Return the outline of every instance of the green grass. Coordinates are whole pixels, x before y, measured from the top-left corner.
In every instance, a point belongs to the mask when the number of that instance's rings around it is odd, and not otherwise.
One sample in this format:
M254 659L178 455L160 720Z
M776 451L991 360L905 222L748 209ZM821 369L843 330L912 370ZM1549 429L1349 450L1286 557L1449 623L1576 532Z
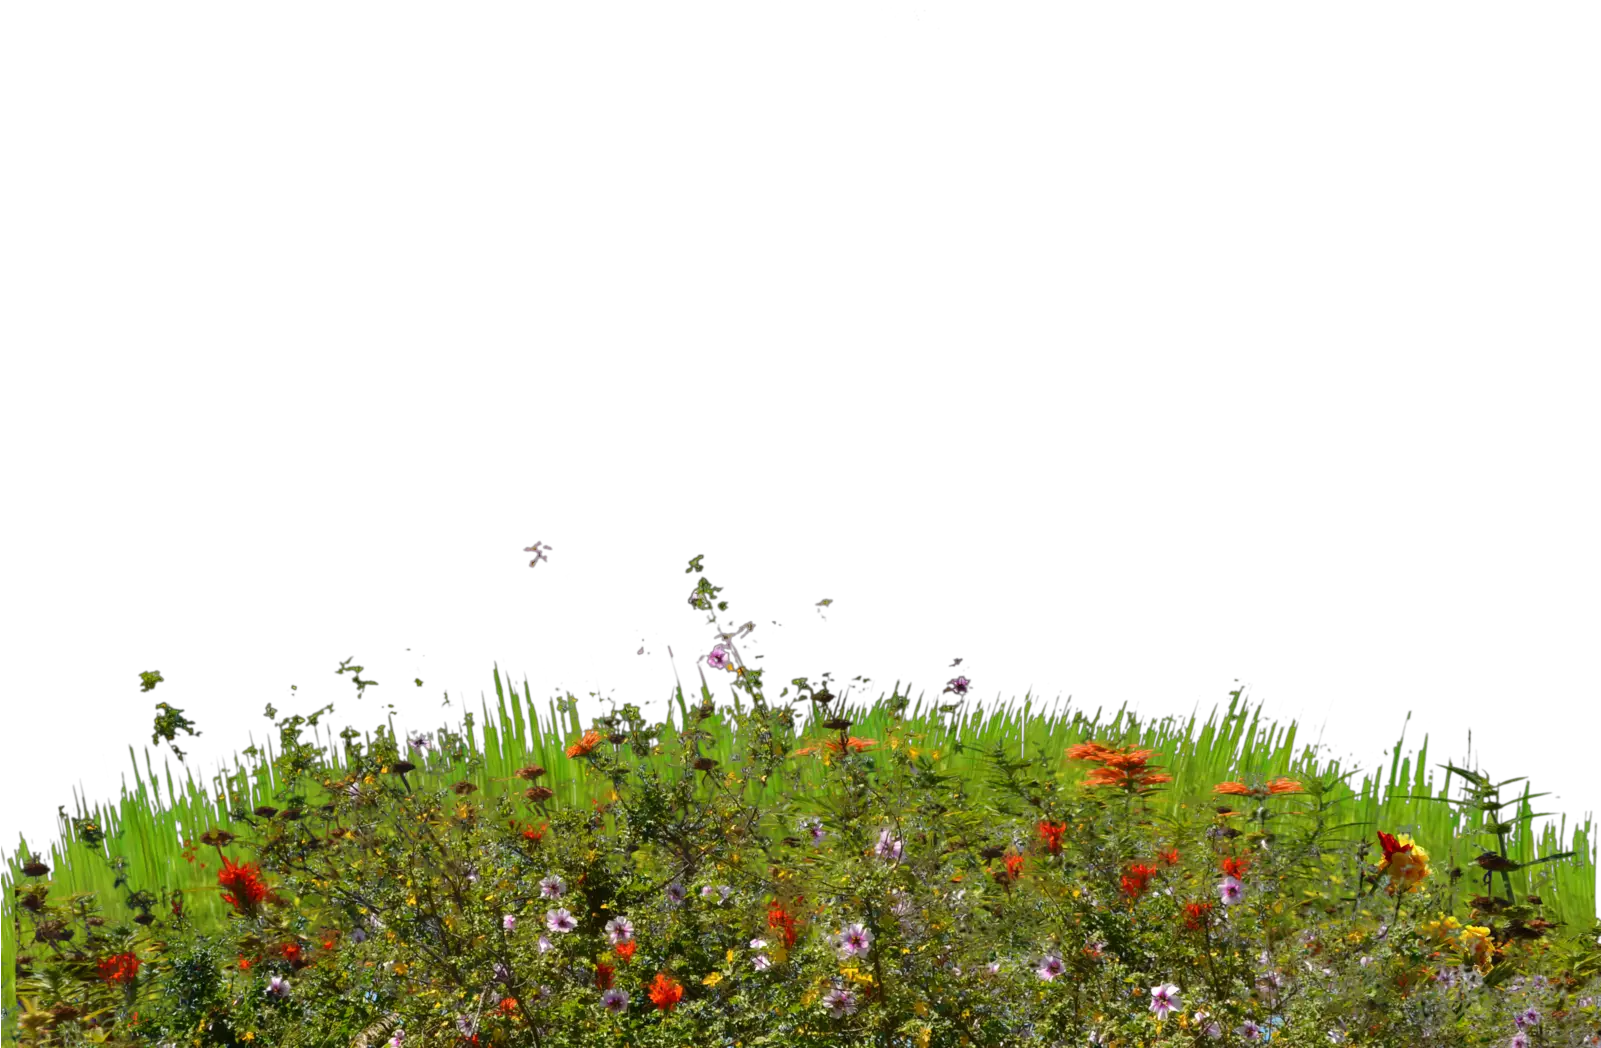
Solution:
M1149 805L1158 817L1183 804L1209 807L1224 800L1212 794L1214 784L1249 774L1338 781L1324 796L1326 825L1350 824L1343 839L1375 841L1375 830L1411 834L1430 853L1438 877L1456 865L1466 870L1456 893L1458 914L1466 914L1465 899L1485 890L1472 857L1499 844L1478 810L1424 799L1461 795L1468 782L1448 769L1437 787L1426 741L1413 758L1398 741L1374 774L1356 778L1336 761L1319 762L1311 745L1296 751L1296 727L1265 723L1236 690L1224 712L1214 711L1203 725L1170 717L1142 724L1124 708L1103 724L1101 714L1035 709L1032 699L986 712L963 702L949 714L917 701L903 717L903 737L922 752L938 750L940 771L961 776L979 804L995 796L992 765L982 755L997 746L1016 757L1047 755L1041 774L1082 775L1084 765L1063 764L1061 753L1081 740L1152 749L1152 761L1175 779ZM192 865L182 855L178 826L193 840L212 827L237 828L226 815L232 804L278 806L270 741L264 754L246 750L253 764L239 762L202 785L187 767L179 784L167 763L158 778L146 749L144 774L130 746L136 786L115 805L88 807L76 796L77 817L91 819L107 836L97 848L82 841L70 818L62 818L61 840L36 851L50 868L52 902L73 893L93 892L105 916L113 922L134 916L122 901L131 888L152 893L185 890L185 908L202 929L222 927L228 915L216 888L216 852L201 846ZM511 773L532 762L548 769L541 783L557 791L551 804L587 806L611 785L563 752L584 730L573 707L561 714L553 700L542 724L524 681L522 696L503 684L495 668L496 716L484 705L480 740L471 713L457 730L441 728L435 740L447 754L468 747L485 759L471 776L460 758L445 772L412 772L412 787L425 790L469 777L487 798L525 788ZM1595 852L1588 818L1567 841L1566 817L1534 838L1529 783L1524 780L1521 795L1506 797L1507 855L1517 863L1568 850L1575 856L1511 874L1515 893L1541 895L1548 916L1570 928L1588 929L1595 921ZM14 895L29 848L25 839L16 853L0 855L0 931L3 972L0 995L10 1015L16 1010L14 961L22 924ZM870 707L837 701L829 715L849 718L852 735L883 740L892 716L883 696ZM1281 833L1311 826L1310 796L1295 795L1275 805L1273 828ZM727 769L734 738L719 714L699 725L715 737L700 749ZM832 790L830 771L816 758L798 758L800 782L809 790ZM306 742L337 758L343 747L334 732L310 726ZM797 705L797 747L811 744L822 732ZM669 731L691 721L681 686L675 690L676 719L669 705ZM770 784L751 783L750 801L772 800L784 786L776 776ZM129 888L116 888L108 860L124 862ZM307 804L324 802L318 786ZM702 679L702 700L713 699ZM233 857L249 858L235 846Z

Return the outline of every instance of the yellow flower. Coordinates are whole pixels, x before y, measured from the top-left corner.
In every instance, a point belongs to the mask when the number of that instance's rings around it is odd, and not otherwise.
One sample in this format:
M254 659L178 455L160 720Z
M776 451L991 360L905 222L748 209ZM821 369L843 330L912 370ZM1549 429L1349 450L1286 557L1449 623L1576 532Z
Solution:
M1403 891L1416 891L1431 872L1428 865L1429 857L1426 851L1406 834L1396 835L1396 842L1403 846L1411 844L1410 850L1393 854L1379 864L1380 871L1390 877L1393 883L1404 885Z
M715 971L705 977L702 981L702 985L715 986L722 980L723 976L721 972Z

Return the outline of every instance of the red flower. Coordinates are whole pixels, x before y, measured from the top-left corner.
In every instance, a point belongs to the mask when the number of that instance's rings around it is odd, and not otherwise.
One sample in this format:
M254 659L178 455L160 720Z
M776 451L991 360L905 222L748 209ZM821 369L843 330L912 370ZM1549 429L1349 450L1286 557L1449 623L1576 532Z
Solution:
M532 842L537 843L541 841L548 827L548 823L543 823L537 831L531 827L525 828L522 832L522 836L526 839Z
M1175 847L1164 852L1158 852L1159 857L1169 866L1177 864L1180 857L1178 850Z
M1226 875L1241 879L1243 879L1250 861L1247 857L1225 857L1221 863L1221 869Z
M770 904L768 914L768 927L774 929L782 929L786 948L794 948L797 936L797 917L786 910L785 905L781 900L776 900ZM803 897L798 897L796 901L801 901Z
M242 955L240 955L238 962L238 968L241 970L249 970L253 963Z
M1124 892L1133 898L1137 898L1144 893L1148 886L1148 879L1157 872L1156 868L1142 864L1134 864L1121 879L1122 888Z
M131 982L136 976L141 963L134 953L123 953L104 958L97 966L100 977L109 983Z
M1054 824L1048 821L1041 820L1038 825L1038 830L1048 849L1051 854L1059 854L1062 849L1061 839L1067 827L1066 822Z
M512 997L504 997L498 1005L500 1011L505 1015L510 1015L517 1009L518 1003L516 998Z
M638 943L632 939L630 941L618 944L613 947L613 952L626 961L631 961Z
M286 943L280 947L280 951L283 957L292 963L299 961L302 955L302 947L297 943Z
M615 968L611 965L604 962L598 962L596 969L596 979L597 989L604 990L612 988Z
M1407 852L1413 848L1413 844L1400 845L1396 837L1378 830L1378 836L1384 852L1385 861L1388 862L1394 855Z
M1198 930L1203 927L1213 906L1212 902L1191 902L1184 906L1186 927L1192 930Z
M218 885L230 891L222 896L224 900L241 912L253 912L255 907L269 894L267 888L261 877L261 871L253 864L235 865L224 856L224 865L218 876Z
M658 972L649 990L649 997L659 1010L670 1011L683 997L683 988L679 983L663 973Z
M1013 853L1005 856L1004 861L1009 878L1014 879L1018 878L1021 874L1021 870L1024 863L1024 858L1022 855Z

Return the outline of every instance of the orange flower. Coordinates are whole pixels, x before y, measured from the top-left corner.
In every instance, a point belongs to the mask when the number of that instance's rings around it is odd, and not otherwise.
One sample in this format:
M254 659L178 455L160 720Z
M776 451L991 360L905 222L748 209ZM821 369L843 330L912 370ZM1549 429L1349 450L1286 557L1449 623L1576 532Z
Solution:
M548 823L543 823L537 830L531 827L525 828L522 832L522 836L526 839L532 842L537 843L541 841L548 827Z
M1014 880L1019 877L1025 860L1022 855L1013 853L1005 856L1004 859L1005 866L1009 877Z
M879 740L858 738L853 736L848 738L846 745L852 750L859 752L877 744ZM831 737L822 741L822 746L834 753L841 753L844 748L837 737ZM817 747L813 746L796 750L791 756L800 756L816 752Z
M1272 794L1304 792L1304 788L1298 781L1285 777L1279 777L1261 787L1254 789L1243 782L1235 781L1220 783L1213 788L1215 793L1263 797Z
M1242 880L1250 863L1249 857L1225 857L1221 863L1221 869L1224 874Z
M1111 786L1132 788L1172 781L1172 776L1150 772L1142 768L1133 770L1109 766L1103 766L1092 771L1086 779L1086 783L1093 786Z
M665 974L658 972L650 987L649 992L649 997L659 1010L670 1011L683 997L683 988L679 983Z
M1121 751L1114 750L1093 741L1072 746L1066 753L1066 759L1089 761L1103 765L1091 771L1085 782L1088 786L1113 786L1133 791L1140 790L1152 785L1172 781L1172 776L1154 773L1145 763L1154 751L1148 750Z
M1179 860L1179 852L1176 848L1172 848L1166 851L1158 852L1158 856L1169 866L1177 864Z
M1074 745L1066 751L1065 759L1073 760L1101 761L1115 752L1094 741L1090 741Z
M570 758L576 758L589 753L603 738L602 733L590 728L579 741L566 750L566 755Z
M626 961L631 961L637 946L637 941L630 940L626 942L618 944L613 947L613 952Z
M1062 849L1061 840L1067 826L1066 822L1053 824L1048 821L1041 820L1038 825L1038 830L1047 847L1051 854L1059 854Z
M499 1005L499 1009L504 1015L509 1015L517 1009L518 1003L516 997L507 997L502 999Z

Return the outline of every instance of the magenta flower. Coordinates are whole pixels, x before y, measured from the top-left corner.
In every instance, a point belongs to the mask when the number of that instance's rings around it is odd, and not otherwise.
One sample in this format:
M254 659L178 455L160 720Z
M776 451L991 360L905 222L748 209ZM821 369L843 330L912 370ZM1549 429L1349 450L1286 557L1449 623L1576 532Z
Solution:
M1035 971L1043 981L1050 981L1065 972L1065 966L1060 955L1053 952L1045 956Z
M550 931L564 933L573 931L577 926L576 920L568 910L563 908L548 911L546 917L546 924Z

